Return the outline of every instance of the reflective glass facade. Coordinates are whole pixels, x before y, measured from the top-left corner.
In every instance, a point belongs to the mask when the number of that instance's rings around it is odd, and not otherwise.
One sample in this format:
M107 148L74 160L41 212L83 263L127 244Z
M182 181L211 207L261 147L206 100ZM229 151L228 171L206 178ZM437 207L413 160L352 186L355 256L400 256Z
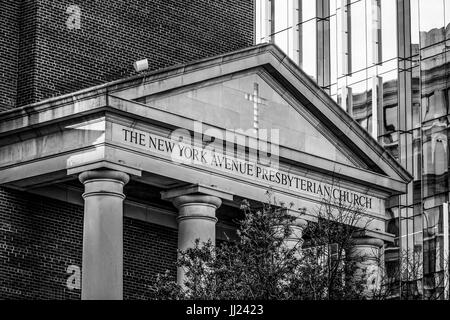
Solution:
M394 276L401 260L418 267L406 267L406 275L397 276L400 284L396 294L406 297L442 297L444 282L444 269L448 267L448 258L444 257L444 248L448 248L449 239L444 239L443 218L449 219L443 207L449 200L448 139L450 92L450 0L256 0L256 42L274 42L283 50L367 130L415 177L406 195L392 199L387 210L388 230L397 236L395 243L388 246L385 252L387 271Z

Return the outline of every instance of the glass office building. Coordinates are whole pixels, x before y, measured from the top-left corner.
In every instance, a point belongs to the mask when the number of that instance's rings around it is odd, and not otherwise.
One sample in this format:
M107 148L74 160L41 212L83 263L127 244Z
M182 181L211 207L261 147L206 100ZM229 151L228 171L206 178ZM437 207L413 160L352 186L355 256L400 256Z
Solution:
M400 264L403 271L394 296L434 298L441 298L444 294L448 272L448 230L449 174L448 136L450 93L450 0L256 0L256 42L274 42L281 48L313 78L406 168L415 177L406 195L392 199L388 209L388 230L397 236L395 243L389 245L385 252L387 272L395 278Z

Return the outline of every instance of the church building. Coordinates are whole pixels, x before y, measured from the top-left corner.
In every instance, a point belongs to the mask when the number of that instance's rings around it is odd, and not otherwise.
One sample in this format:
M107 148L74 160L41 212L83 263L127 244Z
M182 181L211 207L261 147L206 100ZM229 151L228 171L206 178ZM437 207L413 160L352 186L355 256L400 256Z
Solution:
M254 0L209 1L204 0L182 1L88 1L25 0L15 2L2 1L1 29L7 34L0 41L6 52L0 58L4 69L0 81L0 232L0 299L146 299L156 274L174 270L177 250L191 247L195 239L223 240L234 232L242 200L265 203L268 189L280 203L293 204L290 213L297 216L299 225L315 222L314 208L327 196L365 209L363 222L369 225L356 244L361 249L381 250L395 240L387 228L386 202L393 196L404 194L412 177L387 151L292 60L274 44L254 44Z

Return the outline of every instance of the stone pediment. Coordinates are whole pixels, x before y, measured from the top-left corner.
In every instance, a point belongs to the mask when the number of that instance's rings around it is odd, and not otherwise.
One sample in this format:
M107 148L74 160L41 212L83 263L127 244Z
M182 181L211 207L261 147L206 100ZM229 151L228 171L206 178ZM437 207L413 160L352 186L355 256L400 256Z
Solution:
M338 171L345 175L348 168L356 168L395 180L401 184L411 179L410 175L362 128L285 55L275 45L261 45L179 67L175 67L77 92L69 95L52 99L1 114L0 135L4 137L14 132L21 132L27 137L35 136L44 141L51 139L32 132L23 133L30 128L43 127L56 121L72 121L69 127L77 126L75 118L97 112L106 106L112 111L118 110L143 120L159 121L173 127L192 129L191 121L198 121L222 130L239 129L246 131L254 129L256 122L259 129L279 129L280 156L291 161L300 162L307 167L315 167L321 171L333 170L342 165ZM8 164L14 162L13 155L19 155L22 159L33 155L22 155L21 151L11 149L15 136L10 139L5 138L2 149ZM26 150L37 148L42 156L42 148L30 145ZM64 153L64 144L60 145L56 149ZM68 145L73 145L74 141L68 141Z
M155 108L196 120L212 126L231 131L244 132L251 136L257 127L260 133L265 129L268 133L277 129L278 142L281 147L348 165L363 168L368 168L366 164L337 138L319 119L281 87L267 72L260 68L256 70L233 76L230 80L228 77L216 79L213 83L205 82L192 86L184 87L178 90L139 98L140 102Z
M377 218L372 230L383 230L385 222L384 203L387 196L404 193L411 176L362 128L286 56L275 45L260 45L236 52L103 85L0 114L0 184L23 189L37 188L65 181L75 181L80 172L104 167L130 173L135 181L164 189L183 184L196 184L216 187L242 198L264 201L267 188L273 188L285 203L295 202L297 208L309 205L311 209L327 194L344 194L352 201L366 206L371 216ZM212 152L206 153L204 162L201 155L205 142L203 137L191 146L183 145L194 160L197 151L197 162L174 161L171 135L177 128L193 134L199 121L205 129L218 132L237 131L251 139L255 133L265 129L278 130L279 140L269 140L279 148L279 166L274 172L241 154L227 160L233 154ZM329 185L336 176L340 182L339 189ZM175 144L174 150L181 151L181 144ZM216 139L214 143L219 146L223 141Z
M308 76L279 49L274 45L261 45L218 57L207 59L181 67L175 67L124 83L111 86L109 90L110 95L124 100L137 102L162 111L205 123L224 130L239 128L245 130L253 128L256 121L260 129L268 128L280 130L280 155L286 159L296 161L300 156L302 165L315 167L320 170L337 171L345 175L360 177L363 182L366 178L361 170L356 174L350 168L356 168L395 180L401 184L412 179L411 175L368 133ZM256 120L255 108L256 103L258 111Z

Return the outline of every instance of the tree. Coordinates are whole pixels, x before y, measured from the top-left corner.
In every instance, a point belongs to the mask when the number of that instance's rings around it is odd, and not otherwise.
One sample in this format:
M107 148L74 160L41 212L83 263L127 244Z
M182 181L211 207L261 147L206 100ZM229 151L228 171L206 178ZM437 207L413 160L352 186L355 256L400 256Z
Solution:
M402 250L398 250L398 257L391 268L387 268L382 259L378 261L381 272L381 285L378 289L373 291L374 299L382 300L387 299L416 300L439 300L448 299L449 297L445 295L445 290L449 285L449 279L448 275L449 269L449 257L442 257L440 264L441 270L433 273L428 276L424 274L424 261L422 251Z
M361 221L362 214L361 209L340 202L338 206L331 199L323 202L316 213L317 223L309 223L305 230L305 244L300 238L295 246L286 244L293 234L293 224L297 218L289 214L289 208L273 199L268 191L268 201L257 208L251 206L247 200L243 202L241 208L244 213L244 218L238 222L237 241L229 240L216 247L211 242L201 243L197 240L193 248L179 252L177 266L185 269L186 280L183 286L176 284L168 273L159 276L152 289L153 299L184 299L203 300L218 299L222 300L233 299L283 300L290 299L366 299L364 291L366 280L364 275L354 276L361 258L346 254L351 246L353 237L363 229L356 227Z
M368 276L364 270L360 270L360 265L367 257L361 254L352 254L356 239L366 231L371 221L371 219L363 220L365 209L355 204L350 204L338 199L330 197L322 199L319 207L315 210L314 214L317 218L317 223L309 223L304 236L306 240L303 252L303 258L300 264L302 270L296 279L299 283L298 287L304 289L297 298L316 300L364 299L368 298L366 291ZM338 184L333 182L334 187Z

